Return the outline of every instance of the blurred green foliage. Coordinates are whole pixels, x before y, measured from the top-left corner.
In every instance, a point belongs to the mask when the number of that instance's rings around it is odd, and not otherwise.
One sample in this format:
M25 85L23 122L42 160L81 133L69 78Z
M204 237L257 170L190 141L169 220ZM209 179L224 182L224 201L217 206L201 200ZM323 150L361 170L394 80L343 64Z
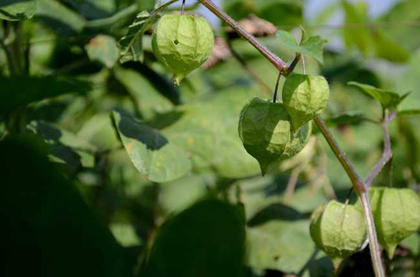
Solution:
M156 3L152 0L6 0L0 2L0 42L0 223L0 276L282 276L288 274L314 277L333 276L332 265L323 253L317 250L309 235L309 216L317 206L334 198L344 200L351 185L339 163L322 137L315 131L307 146L299 155L287 160L265 177L260 177L257 161L247 154L238 136L239 113L246 102L253 97L272 98L265 90L274 91L277 72L260 54L245 41L235 38L228 42L246 63L246 69L231 55L227 46L220 48L229 54L212 65L195 71L178 87L172 86L169 72L156 61L151 50L150 24L129 26L144 19L136 16L146 9L149 15ZM367 176L382 154L382 130L376 122L382 117L381 105L394 106L411 90L410 95L398 106L399 116L390 126L393 152L393 187L409 187L420 190L420 135L419 120L420 98L420 35L419 31L420 9L418 0L401 0L380 17L371 18L364 2L344 1L328 6L312 21L304 17L305 1L285 0L224 0L221 5L233 18L240 20L252 14L272 23L284 32L282 36L268 35L258 39L287 62L292 62L295 50L306 54L306 73L324 75L332 88L330 104L323 115L340 144L362 176ZM415 276L419 274L420 234L415 234L401 244L393 261L387 261L390 276ZM339 276L372 276L367 250L350 258ZM121 63L121 38L140 26L146 26L136 42L136 61ZM297 44L301 33L299 25L304 25L310 38L316 38L317 49L309 49ZM374 184L389 186L391 169L387 167ZM343 26L328 23L336 11L343 15ZM229 37L224 24L214 32L221 38ZM318 63L324 38L331 42L325 45L322 65ZM284 50L285 38L294 38L292 46ZM358 82L364 93L348 82ZM299 64L296 73L304 70ZM249 74L249 68L258 78Z

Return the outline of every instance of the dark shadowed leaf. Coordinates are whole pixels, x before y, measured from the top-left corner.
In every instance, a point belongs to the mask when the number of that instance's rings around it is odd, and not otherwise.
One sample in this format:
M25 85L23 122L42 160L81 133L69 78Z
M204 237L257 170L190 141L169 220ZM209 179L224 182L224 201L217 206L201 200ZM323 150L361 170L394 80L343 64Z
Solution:
M36 17L53 30L59 34L67 37L75 35L81 32L85 26L86 20L79 14L71 10L64 5L58 1L52 0L39 0Z
M290 28L301 24L303 20L303 1L299 0L289 1L291 0L263 0L265 1L257 0L224 0L223 2L224 10L235 19L239 20L251 14L254 14L278 26L286 26Z
M119 52L114 38L110 36L104 35L98 35L90 40L86 47L85 47L88 55L91 61L97 62L109 68L112 68L118 60L119 56Z
M191 168L191 163L186 152L182 150L172 143L162 134L147 125L137 121L130 117L114 111L113 116L114 123L119 134L121 140L131 160L139 172L148 179L154 182L167 182L175 180L183 176L189 172Z
M362 84L355 82L349 82L348 85L354 86L356 87L366 94L374 99L375 99L380 102L380 103L384 109L394 109L407 97L409 93L408 93L402 96L395 92L388 91L381 89L373 87L373 86Z
M356 125L362 122L366 119L362 113L358 112L346 112L330 118L326 119L326 123L330 126L337 125Z
M94 146L85 141L81 138L66 130L54 124L40 121L33 121L26 127L29 132L39 135L49 145L51 154L49 159L53 162L64 165L66 169L73 173L82 168L82 167L89 168L93 168L95 159L94 155L96 150Z
M43 150L47 147L34 135L4 140L0 144L0 168L2 179L0 186L0 220L3 226L0 230L1 252L3 257L0 272L2 276L61 276L65 277L76 276L97 276L122 277L124 269L121 250L110 233L84 201L75 186L67 181L48 160Z
M73 78L51 77L53 76L45 77L28 77L21 76L9 78L0 77L0 115L6 114L21 106L27 105L32 103L70 93L85 93L91 89L90 83Z
M237 277L242 276L243 262L245 254L245 221L242 207L231 205L215 199L209 199L198 203L167 222L158 230L148 263L144 271L144 277L161 277L174 276L193 277L197 276L206 277Z
M0 19L12 21L16 21L29 19L33 17L36 11L38 0L4 0L0 2Z
M93 20L98 19L109 17L115 10L115 5L113 0L103 0L99 1L95 0L62 0L61 2L65 3L66 5L71 7L72 9L76 11L84 17L89 20Z

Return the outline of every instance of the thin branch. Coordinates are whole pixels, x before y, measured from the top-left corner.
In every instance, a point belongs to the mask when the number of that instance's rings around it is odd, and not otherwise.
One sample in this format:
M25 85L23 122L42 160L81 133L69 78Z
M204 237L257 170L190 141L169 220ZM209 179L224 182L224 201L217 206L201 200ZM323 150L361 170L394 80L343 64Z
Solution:
M302 56L301 54L297 53L294 59L288 67L287 71L285 75L286 77L292 73L299 62Z
M231 41L227 39L227 44L232 55L239 63L242 67L254 81L262 87L266 93L271 95L271 90L269 86L251 69L246 62L240 55L233 47Z
M292 170L287 186L284 198L285 203L288 203L292 197L295 191L296 186L298 182L299 176L302 170L302 168L301 166L297 166Z
M330 146L332 150L339 160L346 172L350 179L352 183L354 188L359 195L365 191L365 187L363 185L363 180L356 171L344 152L340 147L338 143L328 128L326 124L320 116L317 116L314 120L318 127Z
M185 9L185 1L187 0L183 0L182 2L181 9L181 15L184 15Z
M255 37L250 34L238 23L218 7L210 0L199 0L202 4L214 14L229 25L230 27L236 31L242 36L251 44L269 61L281 72L285 73L288 67L286 63L281 59L273 53L266 47L258 41Z
M302 62L303 74L306 74L306 61L304 55L302 55Z
M279 84L282 74L281 71L278 75L276 82L276 83L273 99L273 103L276 103L277 99Z
M368 190L369 188L388 162L392 159L393 154L392 153L390 136L389 131L389 124L396 116L396 112L390 112L386 110L385 113L382 123L382 127L384 135L383 134L384 140L384 150L383 154L381 158L376 165L369 176L368 176L364 182L364 185Z

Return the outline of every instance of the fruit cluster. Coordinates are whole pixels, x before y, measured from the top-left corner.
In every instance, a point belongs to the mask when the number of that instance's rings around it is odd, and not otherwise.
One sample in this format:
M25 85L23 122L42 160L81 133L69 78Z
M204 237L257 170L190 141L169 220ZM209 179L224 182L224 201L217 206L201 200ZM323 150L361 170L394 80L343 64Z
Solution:
M301 74L293 74L287 78L283 88L283 103L274 103L270 101L256 98L251 100L243 109L241 113L239 125L239 135L247 152L259 161L263 175L269 170L277 165L285 159L291 158L302 150L305 146L311 134L312 129L310 121L322 112L328 104L329 100L329 87L327 81L322 76L312 76Z
M324 251L333 262L334 266L337 268L343 260L360 249L367 239L364 215L361 208L357 205L342 204L335 201L330 201L327 205L319 207L312 215L311 220L310 231L312 238L318 247ZM387 252L390 259L392 259L395 249L400 242L414 233L420 228L420 199L418 195L410 189L402 189L392 188L374 187L370 189L370 195L372 210L379 242Z

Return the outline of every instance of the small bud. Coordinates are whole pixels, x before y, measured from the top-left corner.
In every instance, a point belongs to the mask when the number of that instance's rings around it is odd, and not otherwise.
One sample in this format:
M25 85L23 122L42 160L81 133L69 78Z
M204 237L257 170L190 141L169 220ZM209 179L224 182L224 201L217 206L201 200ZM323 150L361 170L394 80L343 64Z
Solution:
M321 76L311 76L300 74L291 74L284 83L282 95L284 104L291 118L293 128L296 132L300 127L316 117L318 115L327 107L329 100L329 86L325 78Z
M290 158L299 153L304 147L308 141L312 129L310 124L306 125L295 134L292 133L290 119L284 106L282 103L272 103L271 101L254 98L244 107L241 113L239 125L239 135L247 152L258 160L263 176L269 170L279 164L282 160Z
M152 45L154 53L157 59L169 69L174 75L174 80L177 85L181 82L183 78L203 64L211 54L214 44L214 35L210 25L206 19L192 15L164 15L158 22L154 30L152 38Z
M379 241L387 252L390 259L393 257L395 249L400 242L414 233L420 228L420 198L413 190L409 189L386 188L380 187L374 187L370 189L371 204Z
M362 209L358 207L349 204L345 205L336 201L331 201L326 205L322 206L315 210L311 217L310 230L311 236L318 248L322 249L332 261L336 270L343 260L357 251L365 241L366 237L366 232L365 221Z

